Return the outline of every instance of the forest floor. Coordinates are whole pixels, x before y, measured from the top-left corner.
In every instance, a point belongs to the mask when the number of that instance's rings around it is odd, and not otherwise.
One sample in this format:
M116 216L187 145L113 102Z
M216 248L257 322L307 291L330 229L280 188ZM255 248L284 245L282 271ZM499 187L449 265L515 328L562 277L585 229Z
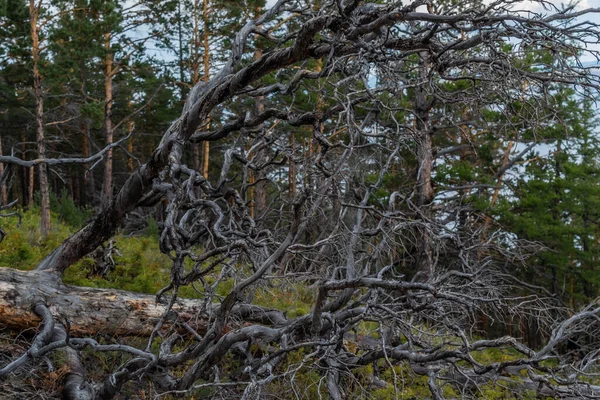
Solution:
M85 258L65 272L64 283L71 285L119 289L150 294L154 294L167 284L170 278L170 259L160 252L158 245L158 229L154 220L148 220L147 229L134 236L120 235L114 238L114 245L118 251L113 253L114 265L103 277L97 273L97 260L91 257ZM26 270L32 269L86 220L87 213L67 205L54 212L52 230L46 238L41 237L39 231L40 213L35 209L21 213L22 219L6 218L1 221L6 237L0 244L0 266ZM387 365L365 366L357 381L348 382L348 388L360 398L382 399L418 399L431 397L425 377L414 374L407 364L401 363L391 368ZM0 398L9 400L32 399L59 399L62 388L61 383L67 368L61 367L59 355L54 354L29 365L10 378L0 382ZM289 282L283 277L273 277L267 284L254 289L253 303L284 311L289 318L309 313L314 301L315 291L308 285ZM25 352L36 333L34 329L18 333L0 325L0 366L4 365ZM103 381L108 371L114 371L127 360L122 354L93 353L84 350L82 356L89 378L96 382ZM300 370L294 377L294 393L299 393L301 398L327 398L325 386L319 384L320 378L318 371ZM129 383L120 395L119 399L170 399L170 396L156 396L156 390L143 380ZM133 337L109 337L100 333L94 338L101 343L122 343L144 347L146 338ZM364 331L353 333L344 344L351 351L360 351L359 336L376 335L376 330L365 322ZM482 362L504 361L508 359L518 357L517 353L489 350L479 353ZM491 386L482 388L475 398L496 399L507 398L507 390ZM202 298L202 291L194 287L180 288L180 297ZM219 283L216 290L218 296L226 294L235 285L232 278ZM289 355L283 368L301 364L303 355L300 351ZM287 382L270 386L273 394L290 393ZM177 399L211 398L211 393L195 392L185 396L178 395ZM462 398L449 384L442 389L447 398ZM225 360L225 368L240 368L239 360ZM522 393L521 398L528 398L528 393Z

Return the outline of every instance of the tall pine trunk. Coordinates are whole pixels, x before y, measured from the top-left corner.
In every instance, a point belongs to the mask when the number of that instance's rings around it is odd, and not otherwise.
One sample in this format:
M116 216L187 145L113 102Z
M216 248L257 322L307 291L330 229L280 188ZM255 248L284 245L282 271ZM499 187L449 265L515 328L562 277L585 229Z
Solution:
M418 165L415 192L415 204L420 208L423 215L426 216L430 213L428 209L435 196L432 182L433 154L432 135L429 128L429 118L432 105L431 101L427 99L427 94L424 82L427 82L428 71L427 70L427 54L421 53L419 57L418 65L419 79L420 84L416 87L414 108L415 118L414 123L417 161ZM420 239L419 248L417 256L417 274L421 274L420 280L426 281L432 276L434 267L433 246L431 236L428 230L426 221L422 221L424 222L420 229Z
M198 5L198 0L194 0L192 7L192 37L190 41L190 52L189 58L191 69L191 80L192 86L198 82L199 70L200 66L198 61L199 59L198 51L199 45L199 28ZM183 49L183 36L181 23L182 19L181 10L181 1L178 5L179 15L178 27L179 31L180 63L180 78L182 83L181 98L182 104L185 104L185 100L187 97L189 90L184 84L186 80L184 72ZM203 144L194 143L192 146L192 166L194 170L201 172L201 168L202 164L201 159L202 155L201 154L200 148Z
M7 191L6 182L1 183L0 192L0 200L2 205L4 205L8 203L8 198ZM0 177L4 171L4 164L0 162ZM0 155L3 155L2 143L2 139L0 135Z
M209 4L208 0L203 0L203 23L204 27L203 32L203 81L207 82L210 78L210 57L209 34ZM210 141L203 141L202 162L202 175L206 178L208 178L209 161L210 153Z
M253 203L254 207L254 218L261 218L266 211L267 205L267 197L266 176L265 171L258 169L254 175L253 178L255 186ZM255 111L257 116L265 112L265 100L264 96L259 96L255 98ZM265 163L266 155L266 149L260 149L254 157L254 164L260 166ZM254 56L255 60L261 59L263 55L262 49L255 43L255 47ZM255 11L255 18L258 18L262 13L262 7L258 6ZM264 124L260 124L260 128L265 135ZM258 34L255 38L258 39Z
M296 195L296 168L295 161L296 151L295 134L293 131L290 135L290 157L288 175L288 182L290 198L293 200Z
M42 159L46 157L43 116L44 118L43 92L41 83L42 79L39 69L40 51L38 24L39 8L36 7L34 0L30 0L29 5L30 21L32 45L31 49L32 53L33 71L33 91L35 103L36 139L38 154L38 158ZM38 168L39 176L41 219L41 223L40 227L42 236L46 236L50 230L51 226L50 215L50 205L47 166L41 163Z
M93 173L89 169L91 164L87 163L83 163L83 184L81 197L83 206L87 206L93 203L94 194L94 190ZM88 158L90 156L89 129L89 121L86 117L82 125L82 154L84 158Z
M110 48L110 33L106 33L104 42L106 52L105 59L104 86L105 96L104 119L104 129L106 145L111 145L114 140L114 134L112 124L112 114L113 92L112 84L113 76L113 55ZM112 178L113 170L113 151L112 148L107 151L104 169L104 179L102 197L102 205L105 206L111 202L113 191L113 182Z

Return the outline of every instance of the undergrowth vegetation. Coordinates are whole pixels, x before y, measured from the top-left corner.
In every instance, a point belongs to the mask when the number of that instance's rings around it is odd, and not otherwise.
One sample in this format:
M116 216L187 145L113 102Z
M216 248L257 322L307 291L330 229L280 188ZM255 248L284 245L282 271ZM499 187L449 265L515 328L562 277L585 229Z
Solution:
M154 294L169 282L171 261L158 247L158 224L149 218L144 234L137 236L118 235L114 240L119 253L113 256L116 265L104 276L93 275L95 261L92 257L84 258L77 266L67 269L64 282L71 285L101 288L112 288ZM75 230L88 215L87 211L78 209L65 194L59 198L53 196L52 231L45 239L39 233L40 220L38 208L20 212L21 218L5 218L0 222L7 235L0 245L0 266L27 270L33 268ZM431 397L426 376L416 374L408 364L380 362L362 367L359 373L346 377L345 387L351 398L390 399L423 399ZM279 378L269 391L272 398L293 398L312 399L327 398L327 386L312 355L301 349L286 355L286 360L277 366ZM273 278L253 291L253 302L257 304L282 310L290 318L308 314L314 304L316 292L308 285L290 282L283 276ZM23 381L3 382L0 388L8 398L39 398L31 390L38 388L45 398L60 398L61 369L49 369L47 362L40 362L30 368ZM128 360L121 354L89 352L83 354L86 364L94 367L87 371L98 380ZM467 396L484 399L535 398L535 392L515 393L511 386L511 379L496 384L484 386ZM8 358L18 354L31 338L23 336L16 338L0 330L0 358ZM518 353L493 349L475 353L476 360L484 364L518 358ZM356 338L367 336L377 337L377 328L364 321L363 329L344 341L345 348L358 355L362 350ZM141 381L130 383L119 397L137 399L152 398L153 389ZM222 369L239 370L240 382L244 381L243 361L230 355L222 361ZM202 387L183 398L189 399L210 398L217 394L214 388ZM221 280L216 289L216 295L224 296L234 286L233 277ZM182 287L179 292L181 297L198 298L203 297L202 288ZM451 385L440 382L445 398L462 398L467 394L458 392ZM134 345L141 345L145 338L130 337L123 340ZM118 338L98 337L100 343L113 343ZM207 280L211 283L216 281L220 271L216 270ZM260 356L261 349L256 347L255 355ZM217 397L223 398L227 394L220 392ZM160 396L167 400L171 396Z
M137 236L117 235L114 241L119 255L112 255L115 262L114 268L104 277L92 273L96 261L92 256L85 258L72 268L66 270L64 280L66 284L98 288L110 288L150 294L154 294L166 285L170 279L171 259L160 251L157 238L160 231L155 219L149 218L143 235ZM60 202L53 195L52 230L46 238L41 237L39 229L40 223L39 209L35 208L27 211L20 210L21 219L16 217L3 219L0 223L7 235L0 245L0 266L26 270L33 269L38 264L76 230L77 224L72 224L68 221L78 221L86 216L88 212L76 208L69 198L71 206L62 198ZM307 313L314 299L314 290L299 284L292 285L283 278L271 280L269 286L259 288L254 294L254 303L286 311L288 317L295 317ZM182 287L179 292L182 297L197 298L202 296L201 288ZM226 295L233 285L232 277L222 281L217 287L217 295ZM207 279L211 283L219 277L220 270L216 269Z

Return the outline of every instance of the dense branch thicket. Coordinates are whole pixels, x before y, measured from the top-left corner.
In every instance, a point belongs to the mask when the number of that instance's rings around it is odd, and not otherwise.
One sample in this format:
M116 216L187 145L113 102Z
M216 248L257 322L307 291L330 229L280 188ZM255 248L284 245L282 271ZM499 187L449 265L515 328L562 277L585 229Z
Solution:
M31 325L35 313L42 325L28 352L0 369L0 377L6 377L31 360L61 350L73 372L66 377L65 398L114 398L129 381L152 380L157 395L210 388L212 397L264 398L276 388L282 398L304 397L293 389L298 371L312 370L319 376L319 388L333 400L351 397L349 386L367 366L372 366L371 389L387 385L396 396L403 390L396 372L400 364L426 379L432 398L481 396L485 385L500 385L517 397L527 393L558 398L597 398L600 394L598 379L598 302L573 314L544 288L525 281L519 272L539 245L520 238L479 207L476 202L495 203L505 173L515 168L547 128L562 124L555 104L568 88L583 102L595 96L600 80L578 60L599 55L587 46L600 42L600 27L584 19L599 10L556 9L540 0L549 9L543 15L520 10L520 1L442 3L417 0L411 2L281 1L239 29L220 72L196 84L187 97L181 116L170 126L149 159L129 176L113 199L88 224L65 241L32 272L1 271L2 322L14 326ZM63 286L62 273L115 235L133 209L165 203L160 249L172 260L171 279L155 297ZM255 291L280 284L308 286L314 294L310 310L297 316L253 304ZM456 160L467 160L487 151L476 144L478 136L494 136L498 146L478 177L443 180L443 169ZM124 352L128 357L102 381L88 381L77 353L86 347L98 352ZM508 324L516 315L539 332L539 347L530 346L501 328L490 338L477 338L481 318ZM95 330L115 332L109 324L131 312L126 328L148 337L146 346L99 342L89 337ZM207 176L189 161L195 143L213 142L222 146L222 158L214 158ZM507 349L514 357L486 363L477 356L487 349ZM178 290L193 284L202 296L200 300L179 299ZM58 163L52 160L21 161L3 156L0 161L10 164ZM378 377L379 370L392 373L388 383ZM567 343L577 343L577 356L566 350ZM226 283L229 289L223 297L215 290ZM235 359L239 369L225 366L225 360Z

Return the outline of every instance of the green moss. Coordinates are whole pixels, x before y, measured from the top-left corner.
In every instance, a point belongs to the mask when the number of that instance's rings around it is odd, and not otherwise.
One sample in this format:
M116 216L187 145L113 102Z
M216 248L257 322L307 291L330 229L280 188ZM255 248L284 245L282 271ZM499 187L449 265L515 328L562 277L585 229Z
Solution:
M495 362L501 362L514 361L523 358L523 355L514 349L510 348L506 348L502 349L498 348L490 348L480 351L476 351L472 353L473 358L477 361L482 364L489 364Z
M254 299L255 303L266 307L275 308L285 312L288 317L293 318L309 313L314 303L315 297L315 291L304 285L300 284L291 284L287 281L281 281L275 280L271 282L271 287L257 289Z

